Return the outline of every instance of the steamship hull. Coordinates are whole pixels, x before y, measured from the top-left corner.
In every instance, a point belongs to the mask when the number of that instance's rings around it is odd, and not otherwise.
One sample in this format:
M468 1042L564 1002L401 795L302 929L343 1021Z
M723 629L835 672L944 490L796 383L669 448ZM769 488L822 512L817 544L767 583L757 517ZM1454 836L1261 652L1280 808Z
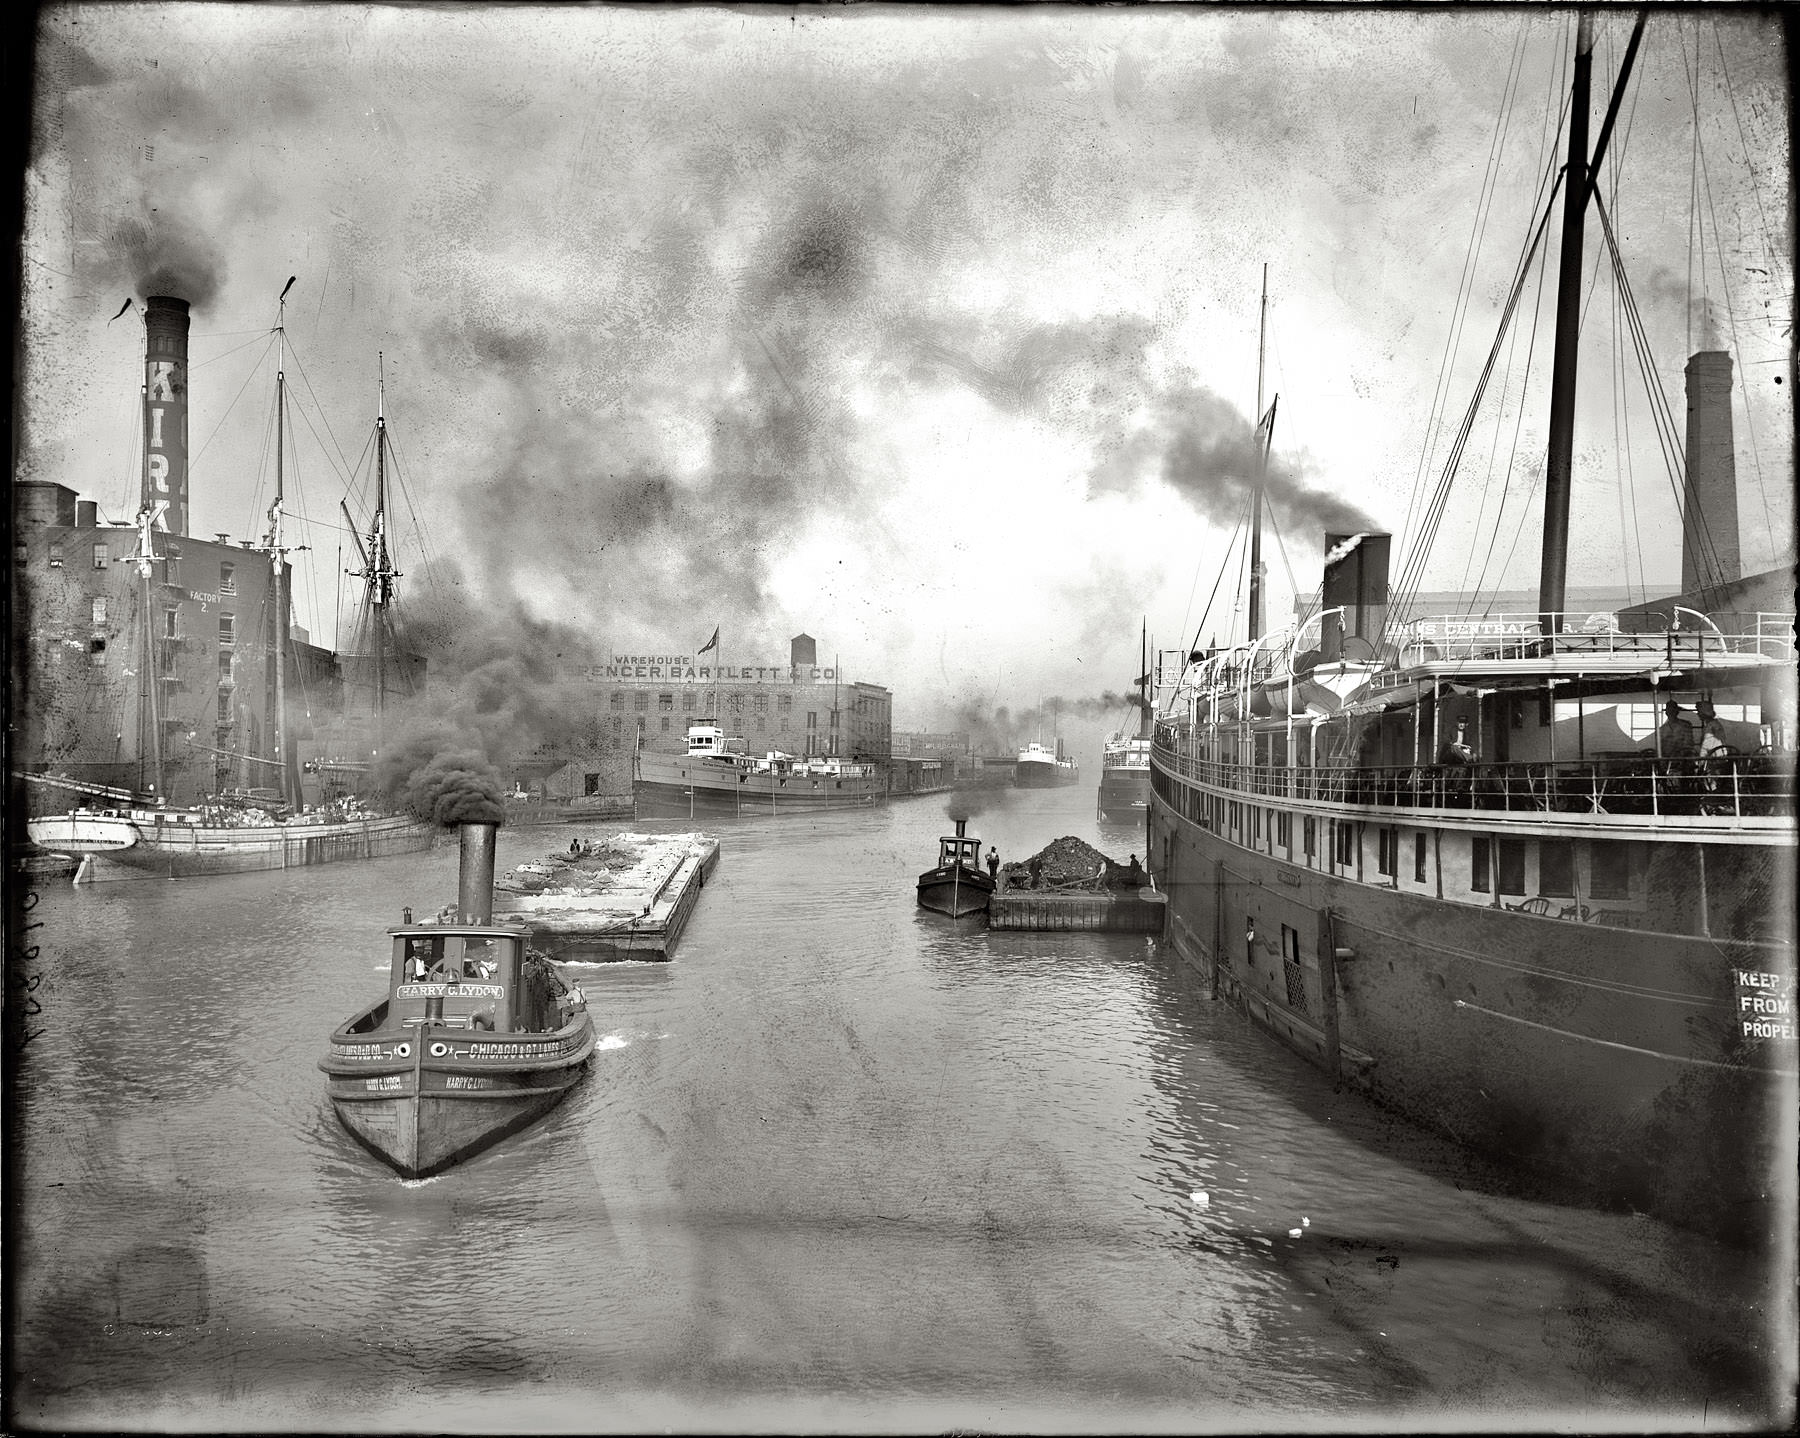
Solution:
M1743 1039L1739 971L1793 972L1788 945L1610 927L1496 907L1459 904L1333 875L1215 833L1211 816L1246 800L1240 791L1211 791L1180 776L1159 750L1150 805L1150 848L1169 899L1167 937L1178 957L1275 1039L1386 1106L1487 1156L1535 1171L1586 1200L1649 1212L1734 1241L1764 1240L1779 1229L1783 1189L1795 1170L1793 1014L1768 1025L1769 1042ZM1394 824L1395 813L1344 813L1339 822ZM1792 847L1771 855L1777 877L1793 862Z
M1149 800L1149 772L1146 767L1104 767L1098 794L1098 810L1103 817L1118 818L1141 817L1147 808Z
M368 1048L368 1015L361 1015L333 1036L331 1053L319 1064L327 1075L327 1096L342 1125L356 1140L408 1179L429 1177L481 1151L536 1121L556 1106L587 1073L596 1044L591 1018L585 1011L556 1033L472 1035L446 1030L385 1043L385 1061L360 1057Z
M401 815L346 822L239 827L126 818L91 818L74 814L30 820L27 827L34 844L59 852L96 857L96 875L125 877L134 873L180 878L293 868L346 860L367 859L430 849L438 837L438 826Z
M1029 759L1021 758L1017 763L1015 787L1030 789L1043 789L1065 787L1076 784L1079 780L1079 770L1073 763L1065 761Z
M636 817L641 818L752 817L870 807L887 794L882 773L842 776L741 773L712 761L645 753L639 755L633 790Z

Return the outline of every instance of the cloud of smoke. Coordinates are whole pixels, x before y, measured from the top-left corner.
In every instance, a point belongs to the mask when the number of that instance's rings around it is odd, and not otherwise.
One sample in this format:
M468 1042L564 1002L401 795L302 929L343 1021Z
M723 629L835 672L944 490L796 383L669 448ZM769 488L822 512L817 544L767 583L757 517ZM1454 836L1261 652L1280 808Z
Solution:
M441 825L474 822L500 823L504 817L501 776L480 751L458 746L458 737L449 729L439 728L411 734L384 747L373 776L378 791L389 804Z

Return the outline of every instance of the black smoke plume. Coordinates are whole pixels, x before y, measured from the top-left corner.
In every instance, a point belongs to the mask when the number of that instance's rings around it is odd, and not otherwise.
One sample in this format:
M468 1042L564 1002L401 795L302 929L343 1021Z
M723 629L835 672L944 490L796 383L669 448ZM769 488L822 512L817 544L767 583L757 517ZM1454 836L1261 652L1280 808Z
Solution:
M480 751L459 746L457 735L447 729L437 729L415 734L386 745L377 762L374 777L378 791L390 805L444 826L467 822L500 823L504 817L501 776Z

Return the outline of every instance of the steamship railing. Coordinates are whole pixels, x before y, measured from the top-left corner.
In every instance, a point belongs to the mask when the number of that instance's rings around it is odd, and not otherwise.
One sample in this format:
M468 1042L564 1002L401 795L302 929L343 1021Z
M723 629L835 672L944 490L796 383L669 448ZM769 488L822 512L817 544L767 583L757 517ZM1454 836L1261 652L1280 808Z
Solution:
M1670 659L1700 659L1717 654L1752 654L1778 659L1796 656L1795 615L1791 611L1721 614L1731 626L1729 632L1700 612L1673 605L1668 613L1610 615L1561 615L1562 627L1554 636L1544 634L1538 614L1457 615L1429 617L1389 626L1386 637L1403 664L1431 661L1516 660L1546 657L1551 654L1661 654Z
M1719 754L1707 757L1671 758L1635 756L1575 762L1499 763L1340 768L1254 765L1200 758L1166 730L1159 733L1154 755L1160 768L1192 781L1250 797L1391 808L1728 817L1791 816L1794 812L1795 762L1793 753Z

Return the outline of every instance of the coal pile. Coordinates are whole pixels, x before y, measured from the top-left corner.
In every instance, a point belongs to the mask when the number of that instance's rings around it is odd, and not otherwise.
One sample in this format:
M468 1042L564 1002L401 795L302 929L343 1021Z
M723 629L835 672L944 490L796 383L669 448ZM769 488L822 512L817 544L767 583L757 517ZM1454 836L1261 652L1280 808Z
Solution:
M1001 870L1007 889L1067 892L1099 891L1138 888L1148 883L1148 877L1134 854L1128 864L1119 864L1079 838L1067 836L1056 840L1025 861L1003 865Z

